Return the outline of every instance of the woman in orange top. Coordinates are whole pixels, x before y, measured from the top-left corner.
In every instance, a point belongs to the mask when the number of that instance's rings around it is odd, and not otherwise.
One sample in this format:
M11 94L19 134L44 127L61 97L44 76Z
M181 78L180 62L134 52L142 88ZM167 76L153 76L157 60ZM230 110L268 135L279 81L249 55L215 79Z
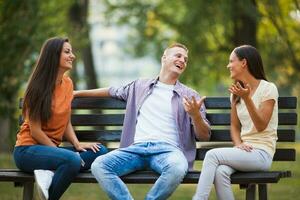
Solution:
M71 67L75 57L68 39L62 38L51 38L46 41L42 48L34 70L31 75L25 94L23 108L23 113L24 121L17 136L17 139L14 154L15 163L18 168L26 172L34 172L39 194L42 199L59 199L79 172L81 170L89 169L95 158L107 152L105 147L96 143L80 144L75 134L70 120L71 108L71 102L73 98L73 85L71 79L64 73L73 68ZM74 147L59 147L63 137L67 139Z

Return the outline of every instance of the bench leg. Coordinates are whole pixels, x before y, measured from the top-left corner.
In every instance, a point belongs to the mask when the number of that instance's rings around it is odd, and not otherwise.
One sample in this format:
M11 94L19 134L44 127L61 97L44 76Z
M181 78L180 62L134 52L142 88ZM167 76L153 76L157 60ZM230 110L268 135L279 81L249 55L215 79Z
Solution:
M267 184L260 184L258 185L259 191L259 200L267 200L268 199L267 194Z
M32 200L33 198L33 186L34 182L26 182L24 183L23 194L23 200Z
M246 190L246 200L255 200L256 186L255 184L249 184L248 188Z

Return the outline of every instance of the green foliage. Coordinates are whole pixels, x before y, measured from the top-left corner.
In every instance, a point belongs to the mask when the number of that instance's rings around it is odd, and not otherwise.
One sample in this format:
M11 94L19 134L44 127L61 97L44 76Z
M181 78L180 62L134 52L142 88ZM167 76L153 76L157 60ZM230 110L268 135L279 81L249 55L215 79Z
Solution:
M1 34L0 41L1 45L0 52L0 78L1 84L0 89L1 93L0 102L0 115L8 115L15 106L14 102L16 101L15 97L21 83L28 79L29 72L30 72L42 44L47 38L59 35L67 35L66 26L64 23L66 12L67 1L38 1L30 0L26 1L18 0L13 1L2 1L0 5L0 36ZM60 7L56 6L60 3Z
M299 89L300 67L300 43L299 39L300 31L300 11L299 4L297 7L297 1L287 0L282 0L280 1L261 1L258 5L261 16L260 24L258 32L259 47L262 53L263 59L264 59L267 72L273 80L276 80L277 85L281 88L282 94L287 95L287 94L300 95Z
M182 78L184 82L207 95L228 95L226 88L230 83L228 72L226 68L228 61L229 54L235 46L240 43L247 43L250 41L257 46L263 57L269 79L277 83L281 91L287 94L299 95L300 45L299 37L300 29L300 25L299 2L292 0L283 0L275 1L269 0L257 1L249 0L243 1L223 0L210 1L202 0L179 0L175 1L165 0L149 0L145 1L133 0L122 1L102 0L106 8L105 14L110 23L126 24L134 28L134 30L128 44L132 47L132 53L138 56L147 54L154 55L159 59L163 49L171 43L175 41L181 42L187 45L189 49L189 65L185 73ZM249 25L245 24L245 18L257 24L255 25L254 40L249 40L242 34L249 34L249 30L243 31ZM291 84L296 87L290 87Z
M42 45L42 44L47 38L57 36L67 36L68 30L68 9L72 1L70 0L63 1L55 0L50 1L20 0L5 0L0 2L0 42L1 46L0 51L0 106L0 118L11 118L11 132L15 132L16 128L16 118L14 114L16 110L19 92L18 92L22 84L28 80L32 68Z

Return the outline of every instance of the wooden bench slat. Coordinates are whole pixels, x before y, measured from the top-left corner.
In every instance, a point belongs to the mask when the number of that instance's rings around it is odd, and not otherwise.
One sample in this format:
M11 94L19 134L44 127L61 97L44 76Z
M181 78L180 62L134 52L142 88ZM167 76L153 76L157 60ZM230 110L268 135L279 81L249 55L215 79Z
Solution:
M278 182L280 178L288 177L291 175L290 171L269 171L265 172L238 172L234 173L231 177L231 182L234 184L239 184L260 183L274 183ZM120 178L126 183L132 183L139 184L154 183L157 179L159 177L158 174L152 171L148 171L138 171L134 173L123 176ZM34 182L33 174L23 172L17 169L12 169L4 170L0 169L0 181L21 182ZM82 183L97 183L95 178L89 171L85 171L80 173L73 182ZM182 183L197 183L200 175L200 171L190 171L185 177Z
M71 121L72 119L72 125L75 126L121 126L123 123L124 118L124 114L72 114ZM210 121L211 125L218 126L229 125L230 123L230 114L226 113L225 114L221 113L208 113L206 118ZM279 113L278 125L296 125L297 123L297 114L295 113ZM19 118L19 125L23 124L23 119L21 115Z
M277 131L278 141L276 142L294 142L295 140L295 130L293 129L278 129ZM226 129L222 129L218 130L214 129L213 131L212 129L212 134L210 140L211 141L231 141L230 132L230 130Z
M278 100L278 108L281 109L296 109L297 107L297 97L293 96L289 96L291 97L279 97Z
M275 154L273 158L273 161L295 161L296 159L296 150L291 148L277 148ZM206 152L213 148L220 148L218 147L201 147L196 149L196 156L195 160L199 160L200 161L204 159ZM108 148L109 151L115 150L117 148Z
M75 109L123 109L126 107L126 103L123 101L109 98L89 97L78 97L73 100L72 104L72 108ZM230 109L230 102L229 97L207 97L205 100L205 104L207 109ZM295 97L279 97L278 101L278 105L280 109L295 109L297 105L297 98ZM22 105L22 104L20 100L19 104L21 109Z
M123 124L124 116L124 114L73 114L71 118L73 127L74 126L111 126L115 125L120 126ZM230 123L230 114L228 113L208 113L206 118L210 121L211 125L219 126L220 125L229 125ZM279 116L279 125L293 125L297 124L297 114L295 113L279 113L278 118Z
M123 123L124 118L124 114L82 114L84 115L73 114L71 118L72 125L75 126L121 126Z
M18 169L0 169L0 181L15 181L19 182L34 181L33 175L23 172Z
M121 135L121 130L75 130L76 134L79 140L84 142L89 141L101 141L116 142L120 141ZM223 129L219 129L221 130L212 130L212 135L210 141L214 141L227 142L231 141L230 132L227 128L227 130ZM294 142L295 140L295 130L291 129L279 129L278 132L278 142Z
M205 105L207 109L229 109L231 108L230 101L229 97L207 97L205 100ZM295 97L279 97L278 100L278 105L279 109L296 109L297 105L297 98Z
M94 97L96 98L90 97L77 97L79 98L74 98L72 102L72 109L76 108L77 109L125 109L126 105L126 102L121 100L110 98L100 98Z
M72 109L125 109L126 105L127 104L123 101L119 100L110 98L90 97L76 97L72 102ZM207 97L205 100L205 104L207 109L230 109L230 102L229 97ZM297 98L295 97L279 97L278 101L278 105L279 109L296 109L297 105ZM23 99L20 99L19 104L19 108L22 108Z
M212 125L230 125L230 114L228 113L208 113L207 116L207 118L211 124ZM290 112L292 113L279 113L278 116L278 125L296 125L297 123L297 114L294 112Z
M81 130L77 131L77 129L75 132L80 142L81 141L88 142L92 141L96 141L101 142L101 141L114 142L119 142L121 137L121 130Z
M281 178L286 178L291 177L291 171L287 170L288 171L267 171L263 172L259 171L253 172L237 172L231 175L231 183L234 184L240 184L259 183L277 183L280 179Z
M277 148L273 159L275 161L296 161L296 150L294 149L285 149Z
M277 148L275 154L273 158L273 161L295 161L296 159L296 153L295 149L288 148L282 149L284 148ZM201 149L197 149L196 161L197 160L203 160L207 151L213 148L199 148Z

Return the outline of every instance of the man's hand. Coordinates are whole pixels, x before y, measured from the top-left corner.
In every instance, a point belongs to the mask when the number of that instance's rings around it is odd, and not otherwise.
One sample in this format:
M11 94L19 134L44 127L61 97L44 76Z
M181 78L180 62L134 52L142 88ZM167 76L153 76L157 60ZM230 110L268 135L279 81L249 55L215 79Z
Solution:
M78 96L79 91L75 91L74 89L73 94L73 96L75 97L79 97Z
M199 100L197 101L193 95L191 100L190 98L189 100L189 98L185 96L184 98L183 96L183 105L185 110L191 117L195 117L200 114L199 111L199 110L203 103L205 98L207 97L205 96L204 96Z
M205 141L209 140L210 134L210 129L208 125L204 120L201 115L199 111L206 97L205 96L201 98L201 99L197 101L195 97L193 95L191 99L185 96L183 99L183 105L185 110L189 115L191 117L194 131L196 137L201 140Z

